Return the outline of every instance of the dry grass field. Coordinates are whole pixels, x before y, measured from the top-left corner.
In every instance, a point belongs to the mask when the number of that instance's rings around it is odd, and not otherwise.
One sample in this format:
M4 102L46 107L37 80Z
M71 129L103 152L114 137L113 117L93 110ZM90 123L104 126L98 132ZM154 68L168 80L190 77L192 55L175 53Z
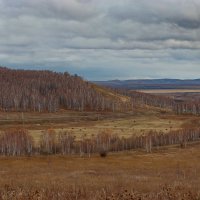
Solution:
M152 130L167 132L171 130L176 130L183 127L191 126L195 120L195 124L199 121L198 117L190 116L178 116L171 113L162 113L161 110L155 110L144 113L120 113L112 114L114 113L109 113L71 112L50 113L0 113L0 131L5 130L11 128L22 127L28 130L30 134L34 137L37 142L40 137L41 133L45 130L49 129L53 129L57 134L60 131L67 131L73 134L78 139L87 138L107 130L122 137L128 137L132 135L139 135L144 134Z
M171 93L169 94L174 93L200 93L200 89L148 89L144 90L138 90L141 92L152 94L167 94Z
M199 175L200 171L200 149L199 144L194 144L185 149L181 149L177 147L172 147L165 149L154 150L152 154L147 154L141 151L136 151L124 152L116 154L110 154L105 158L101 158L97 155L94 155L90 158L56 156L22 157L15 158L11 157L0 157L0 199L89 199L106 199L113 194L113 199L153 199L198 199L196 198L190 198L186 195L195 195L200 188L200 179ZM131 198L129 194L137 194L139 198ZM163 192L166 190L171 190L169 196ZM182 198L175 198L179 191ZM158 198L160 192L163 198ZM10 195L14 198L7 198L5 197ZM125 195L119 198L119 194ZM186 190L189 193L185 194ZM29 196L31 198L24 198ZM3 194L5 198L2 198Z
M200 178L198 175L200 172L200 144L197 142L189 145L184 149L180 148L180 145L153 149L152 153L147 153L143 150L121 152L119 153L109 153L107 157L103 158L96 154L81 157L77 155L69 156L53 155L26 157L0 157L0 200L21 200L25 199L36 200L60 200L64 199L71 200L77 199L78 200L132 200L175 200L179 199L186 200L196 200L200 198ZM134 113L99 113L63 111L59 113L4 113L0 112L0 129L1 131L11 128L22 127L28 129L31 134L37 142L42 132L47 129L54 129L57 133L61 130L66 130L72 132L79 139L83 137L90 137L103 131L108 130L121 136L127 137L133 134L142 134L154 130L166 132L182 128L200 127L200 117L188 115L175 115L170 112L164 112L158 109L146 109L146 111L138 110Z
M199 88L193 89L152 89L140 90L138 91L150 94L169 97L179 101L192 101L190 102L196 101L198 102L200 98L200 90Z

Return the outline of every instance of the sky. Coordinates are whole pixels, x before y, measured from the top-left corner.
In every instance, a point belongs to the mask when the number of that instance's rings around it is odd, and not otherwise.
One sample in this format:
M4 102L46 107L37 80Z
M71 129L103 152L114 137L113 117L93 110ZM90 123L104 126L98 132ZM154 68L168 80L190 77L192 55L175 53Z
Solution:
M67 71L73 74L77 74L88 80L100 80L154 78L179 78L183 79L192 78L200 78L200 0L0 0L0 65L13 68L34 69L48 69L62 72Z

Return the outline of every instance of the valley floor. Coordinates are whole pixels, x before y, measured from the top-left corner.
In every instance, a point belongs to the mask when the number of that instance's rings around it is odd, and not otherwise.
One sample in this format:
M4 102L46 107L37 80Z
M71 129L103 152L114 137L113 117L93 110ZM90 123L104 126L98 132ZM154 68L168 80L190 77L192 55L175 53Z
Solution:
M66 131L74 135L78 139L85 138L89 138L92 136L102 132L106 130L111 133L116 134L120 137L129 137L132 135L139 135L147 133L151 130L166 132L183 128L192 128L200 126L200 121L199 117L188 115L176 115L170 112L163 112L163 110L156 109L158 110L141 110L138 112L122 113L80 112L65 111L57 113L19 113L15 112L11 113L0 112L0 132L4 130L15 128L23 128L28 130L37 143L41 135L44 130L53 129L57 134L60 131Z
M118 194L129 192L133 195L137 194L143 196L145 193L146 197L141 199L156 199L154 195L158 195L159 191L163 192L163 197L166 195L164 190L171 188L171 195L178 195L183 196L183 199L191 199L187 196L184 196L186 191L191 195L196 195L200 188L200 179L199 175L200 171L200 148L199 144L194 144L185 149L181 149L177 147L172 147L165 149L154 150L150 155L140 151L123 152L118 154L109 154L106 158L102 158L95 154L91 158L85 157L70 157L58 156L20 157L16 158L12 157L0 157L0 199L24 199L19 196L32 195L31 199L109 199L107 196L116 195L116 200ZM165 197L164 199L179 199ZM132 199L123 197L119 199ZM13 198L9 198L9 195L13 195ZM2 198L3 194L7 198ZM58 197L60 192L60 198Z
M68 156L61 156L57 155L51 156L15 157L0 157L0 199L43 199L92 200L115 199L130 200L128 199L157 200L168 199L172 200L181 199L186 200L199 199L198 192L200 189L200 145L198 142L191 144L184 149L177 146L153 149L153 152L148 154L143 151L131 151L109 154L104 159L95 154L90 157ZM166 132L182 128L192 128L200 126L200 120L198 116L182 115L175 115L170 112L164 112L161 110L148 110L135 113L94 113L86 112L82 113L76 112L63 112L51 114L47 113L0 113L0 131L6 130L10 128L18 128L22 127L29 130L36 142L42 131L48 129L53 129L57 132L64 130L71 132L79 138L83 136L88 137L104 130L108 130L121 136L129 136L133 134L142 134L154 130Z

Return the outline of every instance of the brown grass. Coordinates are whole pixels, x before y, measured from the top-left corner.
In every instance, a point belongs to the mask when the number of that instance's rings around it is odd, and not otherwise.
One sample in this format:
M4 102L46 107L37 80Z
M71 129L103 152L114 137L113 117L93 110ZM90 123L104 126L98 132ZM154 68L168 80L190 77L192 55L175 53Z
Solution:
M200 89L147 89L145 90L139 90L137 91L151 94L161 94L176 93L200 93Z
M163 199L161 198L155 198L158 193L165 195L167 191L173 195L179 194L180 196L186 193L191 195L200 189L200 178L198 175L200 171L199 153L200 149L199 144L183 149L175 148L165 149L161 149L151 154L146 154L142 152L125 152L118 154L110 154L105 158L101 158L97 155L89 158L55 156L23 157L14 158L4 157L0 157L0 192L8 193L14 191L18 196L20 192L25 195L36 191L45 198L50 195L54 196L65 193L69 195L70 191L74 196L82 195L77 199L100 199L101 196L113 196L114 199L118 199L119 195L138 194L138 198L146 195L144 194L153 195L143 199ZM74 199L72 198L59 198L62 199ZM167 197L165 199L177 199ZM123 197L122 199L132 199ZM175 185L178 188L174 190ZM6 198L10 200L15 198Z
M126 200L132 199L153 200L157 200L168 199L172 200L181 199L186 200L199 199L198 192L200 188L200 178L198 175L200 171L200 165L199 158L200 146L197 144L183 149L173 147L169 148L160 148L149 154L139 151L122 152L115 154L108 153L107 158L102 158L98 155L94 155L90 158L86 157L70 156L46 156L24 157L0 157L0 199L45 199L67 199L72 200L76 199L85 200L119 199ZM177 116L167 112L162 114L159 110L153 110L149 109L147 112L129 113L91 113L87 112L83 113L74 112L46 113L24 113L24 122L22 124L21 113L0 113L0 129L4 130L8 128L22 126L30 130L36 141L40 136L42 130L52 128L58 132L63 129L71 131L78 137L89 137L106 129L125 137L131 134L140 134L151 129L165 131L174 130L179 128L198 127L200 123L199 117L189 116Z
M112 90L110 90L107 88L94 84L92 84L92 86L95 90L99 92L106 97L121 101L122 102L129 102L131 101L130 97L124 95L120 95L120 94L116 92L116 93Z
M200 122L199 117L191 116L179 116L168 113L161 114L159 110L149 110L145 113L101 113L79 112L65 111L57 113L23 113L23 120L22 117L22 113L0 113L0 131L5 130L11 128L22 127L28 130L34 138L37 143L41 135L42 131L49 129L54 129L57 134L60 131L66 131L70 132L75 135L77 139L86 138L90 138L90 137L106 130L107 130L122 137L129 137L133 134L138 135L149 132L151 130L167 132L181 128L193 127L199 121L198 125Z

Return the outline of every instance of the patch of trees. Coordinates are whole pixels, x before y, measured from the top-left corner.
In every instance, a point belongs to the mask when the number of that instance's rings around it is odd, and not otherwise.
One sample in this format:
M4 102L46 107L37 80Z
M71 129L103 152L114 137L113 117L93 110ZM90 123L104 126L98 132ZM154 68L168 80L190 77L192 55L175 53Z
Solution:
M93 84L83 80L82 78L76 75L72 76L66 72L64 73L59 73L48 71L20 70L13 70L6 68L0 67L0 110L9 111L32 111L43 112L41 111L55 112L60 109L77 110L81 111L85 110L100 111L110 111L130 109L130 106L124 106L125 103L115 98L104 95L103 93L95 89Z
M133 92L127 91L121 91L120 93L131 97L133 104L142 104L150 106L162 108L167 109L169 109L173 111L177 114L190 114L199 115L200 113L200 101L196 100L186 101L182 100L178 101L177 100L170 97L163 96L159 95L149 94L140 92L132 91Z
M8 130L0 134L0 152L2 155L13 156L30 155L32 154L34 150L33 149L34 145L33 138L29 135L27 130L16 130L12 129L14 130Z
M173 109L177 114L185 114L183 113L190 114L199 115L200 113L200 101L185 101L187 102L175 103Z
M171 131L167 133L152 131L144 135L136 136L135 134L127 138L123 137L119 137L118 135L110 133L109 131L105 131L89 138L84 138L77 140L75 136L71 132L61 131L60 133L56 134L54 130L47 130L42 133L37 145L34 141L31 135L25 130L12 130L4 131L0 136L0 154L6 156L39 155L59 154L66 155L78 155L82 156L85 155L90 157L91 154L100 153L115 152L131 150L138 149L144 149L147 153L151 152L153 148L171 145L180 145L183 149L187 144L187 143L200 140L200 128L194 129L183 129L175 131Z
M174 103L174 100L172 98L158 95L154 95L140 92L133 91L135 92L131 92L127 93L132 99L132 101L138 104L143 104L151 106L156 107L164 108L173 109L175 101Z

